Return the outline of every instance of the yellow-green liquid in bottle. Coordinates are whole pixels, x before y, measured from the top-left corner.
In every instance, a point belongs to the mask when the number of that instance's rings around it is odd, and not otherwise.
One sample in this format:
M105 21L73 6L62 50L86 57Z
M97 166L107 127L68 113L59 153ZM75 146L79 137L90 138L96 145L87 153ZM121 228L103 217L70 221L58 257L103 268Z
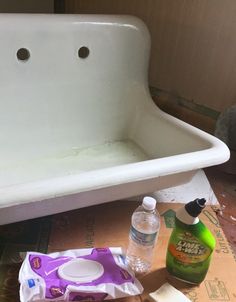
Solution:
M215 239L211 232L207 228L197 217L205 205L205 199L196 199L177 212L175 220L175 227L169 240L166 258L166 267L169 273L175 277L190 283L197 284L203 281L207 273L210 264L212 253L215 247Z

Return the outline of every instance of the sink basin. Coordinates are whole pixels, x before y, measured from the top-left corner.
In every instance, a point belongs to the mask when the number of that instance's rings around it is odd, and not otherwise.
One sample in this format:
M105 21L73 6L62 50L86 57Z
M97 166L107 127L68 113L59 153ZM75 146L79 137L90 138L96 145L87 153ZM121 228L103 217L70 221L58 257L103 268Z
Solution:
M0 102L1 106L0 117L0 223L3 224L125 198L155 191L188 182L198 169L222 163L229 159L229 151L226 145L218 139L163 112L156 106L151 98L147 79L150 47L150 38L147 28L139 19L129 16L79 15L61 15L1 14L0 19Z

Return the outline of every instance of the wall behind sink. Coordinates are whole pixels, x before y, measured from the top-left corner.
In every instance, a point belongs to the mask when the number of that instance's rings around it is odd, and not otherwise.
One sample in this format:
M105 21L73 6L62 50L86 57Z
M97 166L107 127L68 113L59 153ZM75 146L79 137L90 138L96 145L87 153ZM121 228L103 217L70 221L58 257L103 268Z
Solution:
M198 1L180 0L82 0L65 0L65 13L84 13L127 14L136 15L146 23L151 33L152 41L152 48L150 66L149 81L153 98L161 108L192 124L210 132L214 131L216 120L220 112L232 105L236 102L236 0L204 0Z
M54 11L54 0L22 0L0 0L0 13L53 13Z

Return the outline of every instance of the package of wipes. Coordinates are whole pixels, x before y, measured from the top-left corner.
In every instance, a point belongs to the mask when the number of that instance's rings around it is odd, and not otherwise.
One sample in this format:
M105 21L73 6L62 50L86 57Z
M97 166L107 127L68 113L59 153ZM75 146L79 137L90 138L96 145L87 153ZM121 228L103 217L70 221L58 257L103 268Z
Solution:
M45 254L34 252L28 252L19 272L20 292L20 302L63 301L100 301L108 299L119 298L127 296L139 295L143 290L142 286L134 276L133 272L127 266L121 248L95 248L91 249L85 249L71 250L49 254Z

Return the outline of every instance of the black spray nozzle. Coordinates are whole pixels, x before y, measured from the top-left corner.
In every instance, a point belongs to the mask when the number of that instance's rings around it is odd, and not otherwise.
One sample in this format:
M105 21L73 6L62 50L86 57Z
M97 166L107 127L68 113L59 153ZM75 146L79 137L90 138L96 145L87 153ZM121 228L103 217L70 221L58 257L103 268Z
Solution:
M185 208L188 214L193 217L197 217L201 212L205 206L206 200L207 199L202 198L199 198L195 199L196 200L190 202L185 205Z

